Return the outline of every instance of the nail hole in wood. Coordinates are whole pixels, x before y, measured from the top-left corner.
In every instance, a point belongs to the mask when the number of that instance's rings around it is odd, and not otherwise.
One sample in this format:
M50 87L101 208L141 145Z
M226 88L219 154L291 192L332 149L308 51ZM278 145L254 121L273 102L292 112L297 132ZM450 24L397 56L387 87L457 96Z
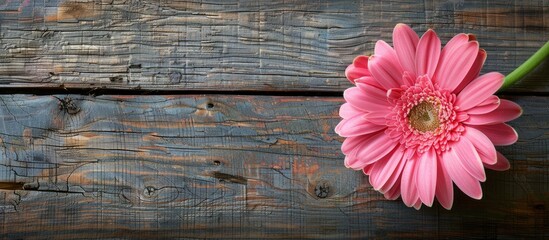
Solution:
M123 80L124 79L120 76L112 76L114 77L109 77L109 80L112 82L122 82Z
M131 69L137 69L142 68L142 64L130 64L128 68Z

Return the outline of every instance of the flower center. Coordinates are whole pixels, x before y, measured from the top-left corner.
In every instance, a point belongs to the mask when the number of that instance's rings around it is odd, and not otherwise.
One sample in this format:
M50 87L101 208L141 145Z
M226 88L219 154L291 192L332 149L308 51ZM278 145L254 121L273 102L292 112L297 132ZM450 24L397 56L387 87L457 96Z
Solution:
M439 112L437 108L431 103L427 101L423 101L411 109L408 115L408 119L411 126L415 129L421 132L429 132L434 130L438 128L440 124L440 121L438 116Z
M455 107L456 96L451 92L438 88L438 85L434 85L428 77L425 75L417 78L414 86L403 86L399 89L391 89L387 96L389 101L394 104L392 111L386 117L387 128L385 133L408 149L414 150L417 154L421 154L432 149L436 150L437 155L449 150L452 142L458 141L463 134L465 129L458 116L459 108Z

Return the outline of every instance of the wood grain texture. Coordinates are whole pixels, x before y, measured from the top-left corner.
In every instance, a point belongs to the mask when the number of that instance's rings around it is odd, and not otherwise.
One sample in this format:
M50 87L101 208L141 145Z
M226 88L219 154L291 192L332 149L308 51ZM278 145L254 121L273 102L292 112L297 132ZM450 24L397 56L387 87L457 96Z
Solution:
M350 86L344 75L344 70L356 55L372 53L375 42L379 39L391 42L392 28L399 22L407 23L421 34L428 28L434 28L445 43L454 35L461 32L474 33L489 54L483 72L497 71L507 74L525 60L549 39L548 22L549 0L512 1L478 0L424 1L402 0L378 1L316 1L274 0L270 1L240 0L221 1L91 0L66 1L52 0L7 0L0 3L0 87L38 87L185 90L270 91L319 91L340 92ZM549 91L549 85L545 79L549 66L546 62L540 71L510 90L526 92Z
M6 188L0 192L0 235L10 239L79 238L155 238L159 237L200 238L404 238L547 238L549 234L549 125L549 97L509 97L524 107L524 116L510 123L521 136L517 144L498 149L511 160L512 169L505 172L488 172L487 182L483 184L484 198L478 202L457 192L453 211L447 211L438 206L416 210L405 207L401 201L389 201L371 188L366 177L360 173L343 167L343 157L339 149L342 140L332 130L339 120L337 112L342 101L340 97L297 97L196 95L178 96L61 96L1 95L0 100L0 187Z

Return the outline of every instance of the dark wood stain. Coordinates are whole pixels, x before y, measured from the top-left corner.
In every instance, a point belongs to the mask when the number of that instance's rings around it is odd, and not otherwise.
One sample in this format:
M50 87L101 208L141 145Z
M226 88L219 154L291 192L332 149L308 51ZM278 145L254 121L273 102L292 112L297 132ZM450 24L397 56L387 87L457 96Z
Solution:
M0 182L0 189L3 190L23 190L24 188L25 183L15 182Z

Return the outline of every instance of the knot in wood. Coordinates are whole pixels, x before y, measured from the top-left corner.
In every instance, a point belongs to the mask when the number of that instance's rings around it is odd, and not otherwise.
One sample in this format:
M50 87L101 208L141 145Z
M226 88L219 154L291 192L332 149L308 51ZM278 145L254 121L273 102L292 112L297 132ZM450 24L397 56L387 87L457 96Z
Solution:
M314 190L315 190L315 195L319 198L324 198L328 197L329 193L329 186L326 182L322 182L317 184Z
M157 189L155 187L151 186L146 186L144 190L144 195L147 197L154 197L152 196L156 195L156 191Z
M75 102L69 97L62 98L64 99L57 98L59 101L59 110L64 111L69 114L73 115L79 113L81 109L77 106Z

